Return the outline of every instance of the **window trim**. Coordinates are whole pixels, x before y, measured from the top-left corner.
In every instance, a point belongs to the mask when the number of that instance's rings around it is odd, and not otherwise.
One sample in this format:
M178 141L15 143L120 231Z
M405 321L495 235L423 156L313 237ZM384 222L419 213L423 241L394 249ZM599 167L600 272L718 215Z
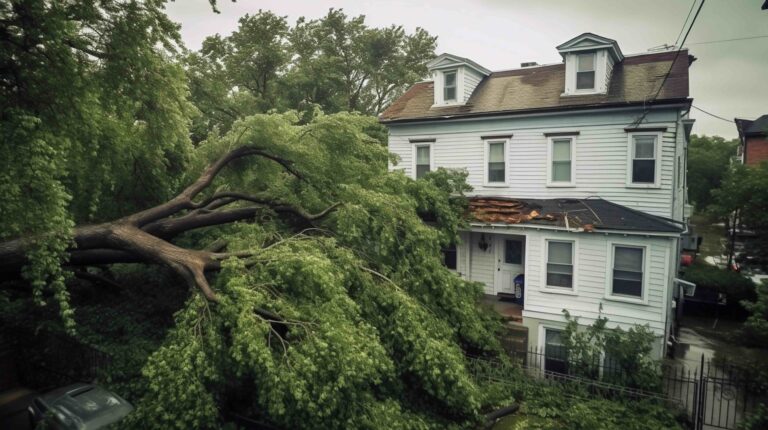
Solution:
M574 238L565 239L550 237L543 237L542 242L543 258L541 268L541 281L539 290L544 293L548 293L568 295L578 295L578 239ZM572 288L547 285L547 275L548 251L550 242L562 242L566 243L570 242L572 245L572 266L573 270L572 277Z
M546 186L554 188L557 187L576 187L576 158L577 134L572 135L552 135L547 137L547 175ZM554 142L556 140L563 140L568 138L570 141L570 151L571 173L570 181L566 182L562 181L552 181Z
M443 103L448 104L453 104L458 103L459 95L459 73L458 69L450 69L442 71L442 99ZM454 99L447 99L445 98L447 86L446 85L446 74L450 73L454 73L455 79L453 87L455 91Z
M412 173L411 177L415 180L417 179L417 148L424 147L429 147L430 165L430 172L435 170L434 158L433 145L434 142L418 142L412 144L412 170L411 168Z
M650 252L650 245L619 241L609 241L607 245L606 285L604 298L607 300L629 303L647 305L649 296L648 291L649 287L650 265L649 250ZM641 297L636 297L617 294L613 294L613 275L615 255L615 247L622 247L639 249L643 249L643 263L642 261L643 274L641 286Z
M483 139L484 144L483 183L484 187L507 187L509 178L509 156L510 138L489 138L487 139ZM489 182L489 160L490 144L503 143L504 147L504 182Z
M597 73L598 55L598 51L592 51L588 52L584 52L575 54L574 69L574 77L573 86L575 93L593 93L597 91L597 79L598 75ZM593 77L593 87L589 88L578 88L578 84L579 64L581 56L585 55L588 54L593 54L593 69L590 71L594 74Z
M627 146L626 183L626 188L661 188L661 181L662 145L662 132L656 132L639 131L635 132L628 132ZM653 136L655 139L654 153L655 157L654 174L654 183L634 183L632 180L633 173L634 147L634 138L637 136Z
M546 359L546 330L548 330L564 332L566 328L565 325L549 322L544 323L539 323L538 330L538 351L543 355L540 365L540 370L545 371Z

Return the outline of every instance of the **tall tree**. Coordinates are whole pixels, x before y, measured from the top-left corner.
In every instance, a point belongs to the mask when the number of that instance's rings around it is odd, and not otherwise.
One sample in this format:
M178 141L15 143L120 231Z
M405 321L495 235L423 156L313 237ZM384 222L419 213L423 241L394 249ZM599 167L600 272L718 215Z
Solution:
M39 300L46 285L54 290L62 306L62 313L67 315L64 276L57 261L69 245L69 232L74 222L102 220L167 199L178 184L189 155L188 120L193 109L186 99L187 93L182 69L168 60L178 46L178 28L162 12L162 0L121 2L44 0L13 0L0 3L0 131L3 143L0 151L0 240L23 235L37 237L34 247L27 249L31 258L24 276L32 281Z
M713 200L712 191L719 188L724 176L728 170L732 157L736 155L737 140L726 140L719 136L694 135L691 136L688 152L688 167L687 178L689 199L698 209L703 211Z

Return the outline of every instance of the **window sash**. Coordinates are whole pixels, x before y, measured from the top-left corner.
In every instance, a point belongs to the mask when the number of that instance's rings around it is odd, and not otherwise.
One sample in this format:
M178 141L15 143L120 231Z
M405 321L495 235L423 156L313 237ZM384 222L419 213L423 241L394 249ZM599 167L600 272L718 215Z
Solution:
M595 61L596 57L595 53L586 53L584 54L579 54L577 57L577 62L578 72L595 72Z
M636 297L642 297L643 292L644 260L645 249L641 248L618 246L614 246L614 252L612 286L612 294L617 295Z
M456 99L456 81L457 75L455 71L451 72L444 72L444 101L451 101Z
M488 144L488 182L495 182L502 183L506 180L505 175L506 171L505 160L505 142L492 142Z
M545 340L544 353L545 357L544 368L547 371L562 373L567 373L567 351L561 337L563 333L561 330L545 329Z
M585 54L581 54L577 56L576 88L579 89L594 89L595 85L595 65L596 57L595 53L589 53Z
M572 182L572 139L553 139L551 145L551 166L550 181L568 183Z
M574 242L548 241L547 252L547 262L546 285L549 286L573 288L573 252Z
M423 146L416 146L416 178L418 179L422 177L431 170L431 147L427 145Z
M657 136L649 136L632 136L632 183L645 184L654 184L656 181Z

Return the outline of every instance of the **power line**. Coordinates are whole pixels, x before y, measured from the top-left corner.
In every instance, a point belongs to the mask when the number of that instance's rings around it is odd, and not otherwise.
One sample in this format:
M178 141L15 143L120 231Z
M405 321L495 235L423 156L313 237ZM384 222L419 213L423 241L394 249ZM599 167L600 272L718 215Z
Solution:
M689 18L693 10L697 0L693 0L687 16L686 17L682 27L675 41L674 47L678 45L677 44L685 28Z
M758 36L742 37L740 38L726 39L709 41L699 42L688 43L688 46L693 45L711 44L716 43L721 43L735 41L747 40L763 38L768 38L768 35L756 35Z
M731 123L735 123L734 121L714 114L698 107L694 105L691 105L693 108L706 114L715 118Z
M653 103L658 97L666 81L670 75L675 64L682 50L682 47L691 31L700 12L701 11L706 0L701 0L701 2L693 17L689 26L679 46L667 72L662 80L656 93L649 102L649 106L645 108L642 115L637 120L633 122L632 126L636 126L642 123L650 110L650 103Z

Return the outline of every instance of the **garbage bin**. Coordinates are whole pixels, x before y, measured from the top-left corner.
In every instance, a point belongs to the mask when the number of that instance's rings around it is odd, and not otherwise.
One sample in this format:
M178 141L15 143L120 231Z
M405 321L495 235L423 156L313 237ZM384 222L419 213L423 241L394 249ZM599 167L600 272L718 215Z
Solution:
M522 306L524 303L524 274L518 274L514 279L514 295L513 302L518 304Z

